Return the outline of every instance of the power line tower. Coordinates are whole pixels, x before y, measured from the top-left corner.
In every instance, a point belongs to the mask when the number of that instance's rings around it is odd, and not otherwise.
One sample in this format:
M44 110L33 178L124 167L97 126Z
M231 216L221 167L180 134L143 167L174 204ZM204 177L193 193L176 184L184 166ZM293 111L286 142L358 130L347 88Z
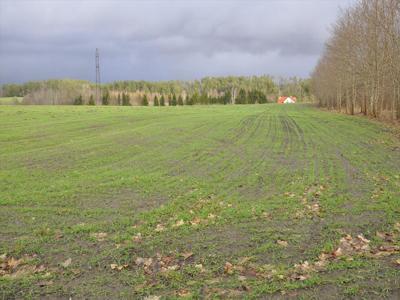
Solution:
M97 103L100 103L101 92L100 85L101 81L100 80L100 73L99 56L99 50L100 49L96 48L95 58L96 70L96 88L95 92L96 100Z

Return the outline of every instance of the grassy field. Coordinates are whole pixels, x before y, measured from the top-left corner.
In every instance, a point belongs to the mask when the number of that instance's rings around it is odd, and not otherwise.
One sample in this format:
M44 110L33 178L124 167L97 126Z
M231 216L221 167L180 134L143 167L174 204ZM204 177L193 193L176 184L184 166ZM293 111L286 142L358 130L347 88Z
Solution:
M400 140L391 129L366 119L325 112L306 105L272 105L177 107L156 108L149 107L2 106L0 113L0 298L62 298L66 299L165 298L317 298L400 298Z

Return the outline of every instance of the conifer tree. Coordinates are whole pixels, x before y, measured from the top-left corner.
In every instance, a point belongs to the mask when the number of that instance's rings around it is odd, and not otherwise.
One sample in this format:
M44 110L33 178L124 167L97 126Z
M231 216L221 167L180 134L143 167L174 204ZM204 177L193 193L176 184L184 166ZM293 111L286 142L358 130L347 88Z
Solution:
M180 95L179 95L177 104L183 106L184 105L182 96Z
M109 105L109 97L110 99L109 92L107 91L103 94L102 99L102 105Z
M122 105L125 106L130 106L130 98L128 94L123 93L122 96Z
M173 93L171 103L169 103L173 106L176 106L177 105L177 101L175 93L174 95Z
M153 105L155 106L159 106L160 105L159 102L157 95L154 97Z
M90 96L89 100L88 105L95 105L95 103L93 95L90 95Z
M197 92L195 92L192 97L191 100L191 105L199 104L199 96Z
M188 105L193 105L192 100L189 95L186 95L185 104Z
M118 93L117 100L117 104L120 105L121 105L121 97L120 93Z
M239 91L239 93L236 99L235 103L238 104L246 104L247 102L247 97L246 92L242 87Z
M83 100L82 95L79 95L76 99L75 97L74 104L75 105L81 105L83 104Z
M165 106L165 100L164 95L161 95L160 102L160 106Z
M224 95L222 98L222 102L223 104L227 104L231 102L231 93L228 89L227 93L226 91Z
M142 99L142 106L148 106L149 104L147 97L147 96L145 93Z

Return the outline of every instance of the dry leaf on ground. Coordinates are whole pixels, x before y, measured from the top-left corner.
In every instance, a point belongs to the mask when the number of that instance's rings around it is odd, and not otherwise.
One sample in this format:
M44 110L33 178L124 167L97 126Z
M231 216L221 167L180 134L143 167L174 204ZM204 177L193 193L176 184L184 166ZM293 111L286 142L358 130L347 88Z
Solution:
M277 244L281 246L286 247L288 246L288 242L283 240L277 240Z
M62 267L66 268L71 265L72 261L71 257L70 259L69 257L67 260L60 264L62 265L60 266L64 266Z
M224 268L224 272L227 274L233 274L233 266L230 262L226 262Z

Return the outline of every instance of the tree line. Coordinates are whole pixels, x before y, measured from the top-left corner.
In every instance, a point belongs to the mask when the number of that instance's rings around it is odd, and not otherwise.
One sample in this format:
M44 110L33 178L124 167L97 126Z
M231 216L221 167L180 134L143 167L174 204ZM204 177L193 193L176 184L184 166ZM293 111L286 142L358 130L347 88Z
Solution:
M243 77L229 76L225 77L207 77L200 80L188 81L162 81L158 82L136 81L119 81L101 84L99 98L94 100L95 90L95 85L89 81L77 80L52 80L29 82L21 84L6 84L0 87L0 95L9 97L16 96L23 97L23 104L71 104L110 105L142 105L147 102L143 100L144 94L149 105L158 104L162 106L161 98L164 98L164 105L228 104L245 104L275 102L280 93L289 93L286 95L294 95L305 101L310 97L309 86L309 80L297 78L279 79L268 76L255 76Z
M147 94L141 96L139 105L146 106L152 105L157 106L174 106L193 105L228 104L264 104L269 102L265 94L258 90L253 90L247 91L243 89L240 89L234 103L232 101L232 97L229 91L219 96L210 96L204 93L202 94L195 93L192 95L183 96L174 94L168 95L161 94L160 96L156 95L152 98L151 103ZM117 100L115 105L129 106L132 105L130 99L130 94L122 92L117 94ZM90 95L88 101L85 100L80 93L73 101L74 105L95 105L94 95ZM101 105L110 105L110 93L106 90L101 96Z
M320 105L328 108L347 112L349 114L361 113L373 117L389 117L393 119L400 119L400 0L359 0L356 4L344 11L334 25L332 35L326 45L325 50L312 75L312 89Z

